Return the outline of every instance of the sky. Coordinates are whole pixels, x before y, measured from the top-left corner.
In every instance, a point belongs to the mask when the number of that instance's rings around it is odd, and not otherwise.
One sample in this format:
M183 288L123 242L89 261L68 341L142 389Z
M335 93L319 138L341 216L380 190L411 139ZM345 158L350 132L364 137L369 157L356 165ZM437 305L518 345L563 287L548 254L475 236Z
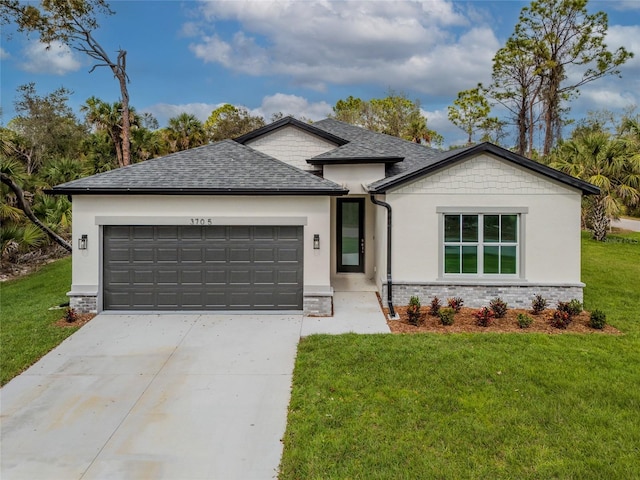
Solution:
M94 36L115 61L118 49L126 50L131 104L140 112L151 112L163 127L169 118L188 111L204 121L214 109L226 103L244 107L268 120L275 111L319 121L331 113L334 103L351 95L364 99L383 98L392 90L419 102L430 127L445 136L445 144L465 144L466 135L447 120L447 109L460 91L491 82L492 57L513 32L522 8L530 3L513 0L458 1L442 0L408 1L361 1L301 0L277 1L111 0L114 15L101 18ZM34 81L39 95L45 95L62 86L72 91L69 103L80 119L80 107L91 95L112 103L120 99L119 86L108 68L100 67L89 73L94 64L88 56L55 43L48 51L35 37L16 32L12 25L3 26L0 45L1 125L6 125L15 115L14 104L17 86ZM571 103L571 116L579 120L589 112L605 109L618 113L631 106L640 104L640 0L591 0L588 11L606 11L609 21L607 43L611 50L623 46L636 55L621 68L622 78L608 76L583 87L579 97Z

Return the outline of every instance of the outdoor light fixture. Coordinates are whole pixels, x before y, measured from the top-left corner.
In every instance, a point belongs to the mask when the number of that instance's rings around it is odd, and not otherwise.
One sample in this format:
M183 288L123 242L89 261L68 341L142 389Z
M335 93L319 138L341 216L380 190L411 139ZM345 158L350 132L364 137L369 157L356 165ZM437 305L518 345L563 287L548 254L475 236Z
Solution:
M316 250L320 249L320 241L319 234L314 234L313 241L313 248Z
M78 240L78 249L81 250L85 250L87 249L88 241L88 236L85 234L83 234Z

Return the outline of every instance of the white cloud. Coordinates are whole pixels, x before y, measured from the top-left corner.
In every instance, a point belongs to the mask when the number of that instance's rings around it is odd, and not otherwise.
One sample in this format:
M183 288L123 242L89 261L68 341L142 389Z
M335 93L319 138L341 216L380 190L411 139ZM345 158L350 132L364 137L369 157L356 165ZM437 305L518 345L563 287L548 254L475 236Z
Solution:
M445 0L409 1L337 2L307 1L223 2L204 2L200 6L204 21L199 28L210 33L199 37L190 47L195 56L207 63L217 63L233 71L256 76L288 76L292 84L323 91L329 83L346 85L372 83L397 89L410 89L430 94L453 93L489 79L492 56L500 46L492 29L480 25L470 28L469 21L459 9L459 4ZM453 33L452 27L466 27L461 33ZM228 31L230 25L241 25L234 31Z
M268 122L274 113L280 112L286 115L292 115L296 117L302 117L316 121L327 117L332 111L332 106L324 101L311 103L306 99L300 96L277 93L273 95L265 96L262 101L261 106L250 111L252 115L260 115Z
M640 10L640 3L636 0L621 0L617 1L613 1L609 4L616 10L624 11L631 10Z
M38 41L29 43L24 50L25 61L21 63L21 68L26 71L32 73L62 75L78 70L81 66L75 55L68 46L56 41L48 45Z
M223 105L224 103L215 104L199 103L177 104L158 103L142 109L143 112L151 113L158 121L161 127L165 126L170 118L180 115L182 113L187 113L195 115L200 121L204 122L208 118L212 111Z
M10 58L11 55L6 50L1 47L0 48L0 60L4 60Z

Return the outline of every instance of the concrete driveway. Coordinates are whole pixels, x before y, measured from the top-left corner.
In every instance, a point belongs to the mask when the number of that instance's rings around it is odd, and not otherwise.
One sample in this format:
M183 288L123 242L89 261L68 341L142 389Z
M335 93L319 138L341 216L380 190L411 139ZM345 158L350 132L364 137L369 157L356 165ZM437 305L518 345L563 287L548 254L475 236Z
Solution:
M284 432L295 356L303 319L301 315L109 315L101 314L24 373L14 379L1 390L2 413L0 477L4 480L17 479L266 479L275 477L282 450L281 438Z

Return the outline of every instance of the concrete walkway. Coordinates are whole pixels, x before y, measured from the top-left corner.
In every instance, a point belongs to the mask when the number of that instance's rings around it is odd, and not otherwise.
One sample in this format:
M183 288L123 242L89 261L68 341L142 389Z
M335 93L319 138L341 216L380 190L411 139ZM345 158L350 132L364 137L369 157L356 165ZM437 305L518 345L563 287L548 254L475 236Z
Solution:
M629 218L625 218L623 217L618 220L614 220L611 222L611 226L637 232L640 232L640 220Z
M72 480L77 479L202 479L243 480L276 478L280 459L297 344L300 337L314 333L389 332L373 292L355 293L337 292L335 302L336 317L330 318L304 318L300 315L99 315L25 372L0 389L2 412L0 474L1 480L20 479Z

